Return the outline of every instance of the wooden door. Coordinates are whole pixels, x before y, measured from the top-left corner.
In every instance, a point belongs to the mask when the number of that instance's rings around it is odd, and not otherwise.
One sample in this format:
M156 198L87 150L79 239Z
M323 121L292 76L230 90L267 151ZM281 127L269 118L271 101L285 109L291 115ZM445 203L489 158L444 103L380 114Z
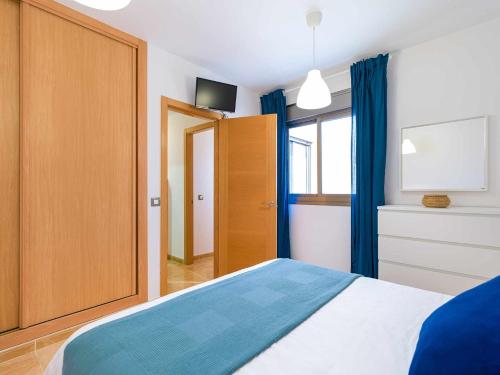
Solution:
M14 0L0 0L0 45L2 49L0 61L0 138L1 142L0 151L0 196L2 200L0 212L0 333L18 327L19 283L19 2Z
M21 327L29 326L136 294L137 253L136 196L137 172L136 145L137 141L136 50L126 43L23 2L22 21L23 91L21 144L23 164L22 172L21 245L22 262L21 307Z
M257 116L220 120L219 125L219 229L219 275L226 274L276 257L277 248L276 180L276 115Z

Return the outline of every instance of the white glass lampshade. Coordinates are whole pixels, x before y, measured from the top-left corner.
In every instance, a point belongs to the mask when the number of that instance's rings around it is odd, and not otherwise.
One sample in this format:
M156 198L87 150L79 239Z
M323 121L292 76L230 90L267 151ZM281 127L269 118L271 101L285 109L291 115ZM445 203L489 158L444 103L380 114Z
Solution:
M416 153L416 149L414 145L410 139L404 139L402 145L402 154L405 155L410 154L414 154Z
M305 81L300 88L297 100L297 107L304 109L318 109L326 107L331 104L331 96L330 91L326 83L323 79L319 70L315 69L309 71Z
M101 10L118 10L124 8L130 4L131 0L74 0L77 2L83 5L93 8Z

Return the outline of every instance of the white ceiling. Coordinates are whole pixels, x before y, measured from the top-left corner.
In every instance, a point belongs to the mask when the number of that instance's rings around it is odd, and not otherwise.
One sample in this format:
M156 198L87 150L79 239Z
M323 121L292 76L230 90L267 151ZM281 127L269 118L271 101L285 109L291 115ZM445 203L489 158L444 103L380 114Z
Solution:
M378 53L397 50L500 16L500 0L134 0L126 9L110 12L93 10L80 5L71 0L57 0L65 4L148 41L165 50L178 55L205 67L235 83L246 86L260 93L299 79L311 68L312 52L312 34L305 22L305 15L309 10L318 9L323 12L323 21L317 32L317 59L319 68L332 71L357 59Z

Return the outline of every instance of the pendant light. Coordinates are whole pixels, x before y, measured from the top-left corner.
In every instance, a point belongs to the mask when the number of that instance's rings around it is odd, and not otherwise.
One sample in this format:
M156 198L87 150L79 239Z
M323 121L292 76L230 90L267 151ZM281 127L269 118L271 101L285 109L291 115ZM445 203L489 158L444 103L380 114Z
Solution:
M320 71L316 69L315 32L316 27L321 23L322 13L318 11L311 12L306 16L307 25L313 29L313 69L308 72L306 80L302 85L299 91L297 101L297 107L304 109L318 109L326 107L331 104L331 96L330 91L326 83L323 79Z
M93 8L101 10L107 10L109 11L122 9L129 5L132 0L74 0L83 5Z

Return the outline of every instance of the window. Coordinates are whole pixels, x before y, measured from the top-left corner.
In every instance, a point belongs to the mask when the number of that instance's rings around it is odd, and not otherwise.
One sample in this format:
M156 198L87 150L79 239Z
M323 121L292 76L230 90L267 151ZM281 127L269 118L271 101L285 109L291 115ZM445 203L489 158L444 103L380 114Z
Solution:
M290 203L336 205L349 205L351 190L351 117L350 110L344 110L322 115L299 122L293 122L289 124L289 165Z
M290 192L296 193L309 194L317 192L317 125L314 123L290 129L289 134L289 150L290 172L289 176L290 182Z

